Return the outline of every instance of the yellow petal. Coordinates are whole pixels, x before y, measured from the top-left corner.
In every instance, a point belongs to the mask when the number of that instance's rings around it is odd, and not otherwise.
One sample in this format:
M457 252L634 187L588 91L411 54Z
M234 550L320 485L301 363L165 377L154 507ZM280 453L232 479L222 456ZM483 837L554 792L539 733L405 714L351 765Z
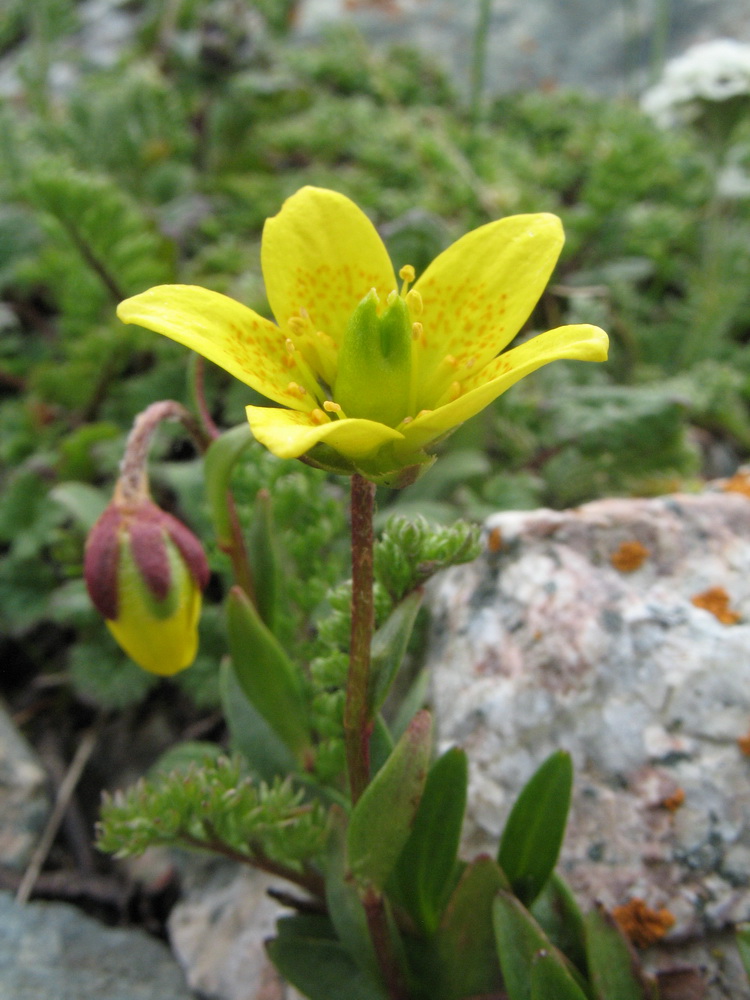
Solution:
M407 454L422 447L476 414L523 377L551 361L562 359L573 359L591 361L603 361L607 359L608 338L606 333L597 327L583 324L560 327L539 335L492 360L486 367L463 386L464 392L457 399L419 417L402 428L405 440L403 444L396 447L398 451Z
M261 259L266 291L271 308L280 326L285 327L290 317L308 314L315 331L324 331L339 345L353 310L373 287L383 299L397 284L390 258L374 226L363 212L350 200L337 192L305 186L285 201L280 212L266 221L263 232Z
M299 382L285 346L285 338L276 325L240 303L224 295L198 286L178 285L166 285L155 287L122 302L116 312L123 322L136 324L162 334L195 351L269 398L286 406L309 409L314 403L311 397L289 389L290 384Z
M551 275L564 241L560 220L550 213L512 216L487 224L465 235L435 259L416 283L415 288L421 295L423 308L420 319L425 337L418 342L415 377L417 388L417 410L434 406L437 399L455 377L479 370L511 341L531 313ZM455 373L448 370L444 363L448 356Z
M174 613L167 617L157 617L148 601L143 599L144 588L141 580L135 578L137 568L126 560L121 560L118 600L118 617L114 620L106 620L106 625L122 649L140 666L147 671L164 676L170 676L190 666L195 658L198 647L198 623L201 607L201 591L184 566L178 576L180 591L176 596Z
M311 450L316 444L325 443L346 458L355 459L366 458L387 442L401 440L401 433L381 423L364 419L346 419L316 423L310 414L282 409L248 406L246 410L251 429L256 439L280 458L296 458Z

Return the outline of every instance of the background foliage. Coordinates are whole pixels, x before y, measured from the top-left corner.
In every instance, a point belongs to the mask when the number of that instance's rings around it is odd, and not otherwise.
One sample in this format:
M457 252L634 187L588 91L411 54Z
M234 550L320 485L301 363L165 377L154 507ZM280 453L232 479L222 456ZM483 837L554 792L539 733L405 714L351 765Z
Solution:
M379 226L397 266L411 262L418 270L464 231L505 213L550 210L562 216L568 241L554 280L523 333L567 322L596 321L612 334L612 360L606 367L558 363L526 380L446 442L441 462L407 494L379 496L381 514L418 511L435 519L478 518L501 507L565 506L606 494L663 492L731 471L750 449L750 203L717 195L717 153L691 133L662 132L630 103L556 91L512 95L493 100L477 124L430 59L404 48L374 54L354 32L337 29L316 46L293 45L285 32L292 3L139 3L127 5L127 27L118 46L87 46L82 6L70 0L11 1L0 31L0 50L10 94L0 113L0 543L0 652L9 689L40 673L60 675L82 701L117 708L142 698L154 680L124 660L90 608L80 579L84 536L108 499L130 419L151 400L168 397L191 403L191 362L179 346L114 319L118 299L165 280L198 283L232 295L267 313L258 261L261 225L303 183L336 187L360 203ZM259 487L271 489L289 592L284 635L314 656L314 638L302 623L328 615L327 589L347 574L341 487L317 472L250 449L233 485L247 521ZM156 499L210 539L197 459L181 433L163 431L156 449L153 476ZM214 576L203 621L200 661L179 680L201 705L218 699L217 662L224 650L217 610L224 588L225 556L211 551ZM222 427L240 423L253 392L214 368L206 374L212 416ZM747 150L747 121L736 133L735 158Z

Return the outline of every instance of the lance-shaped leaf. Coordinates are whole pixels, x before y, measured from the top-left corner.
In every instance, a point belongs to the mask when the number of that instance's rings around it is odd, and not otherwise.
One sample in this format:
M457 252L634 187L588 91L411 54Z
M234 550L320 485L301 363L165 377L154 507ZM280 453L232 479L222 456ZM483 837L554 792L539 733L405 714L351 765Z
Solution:
M500 967L492 928L492 903L499 889L509 888L506 878L494 860L487 856L480 856L467 865L450 897L434 939L434 953L424 977L432 975L433 985L429 995L437 1000L460 1000L469 996L498 993L501 982Z
M204 474L209 508L219 548L225 548L232 543L231 521L227 498L232 471L237 460L254 439L248 425L240 425L224 433L212 442L204 457Z
M371 973L359 967L332 933L331 924L324 918L305 916L294 916L279 920L277 924L278 936L266 944L269 957L285 979L311 1000L388 1000L387 991Z
M556 956L545 951L540 951L533 957L531 971L531 1000L587 1000L586 995L576 983L565 967Z
M586 992L584 981L573 965L557 950L523 904L510 892L500 890L492 906L492 921L504 984L510 1000L532 1000L532 964L538 953L543 952L551 956L562 967L578 986Z
M406 650L422 600L422 592L414 591L397 605L385 622L374 634L371 646L370 702L372 713L377 712L384 702L403 661Z
M280 581L279 555L270 492L261 488L256 497L251 524L248 536L248 555L255 585L255 597L260 617L272 632L276 632Z
M409 836L425 783L430 756L432 725L429 713L422 711L416 715L388 759L362 794L351 814L347 839L348 867L352 876L361 887L383 888Z
M279 643L261 619L252 603L241 588L233 587L227 599L227 624L229 645L235 674L247 698L294 754L300 759L310 744L310 735L300 678Z
M522 790L507 820L500 843L498 862L510 881L514 891L525 905L530 905L542 889L556 864L564 834L571 797L573 772L570 755L563 751L556 751L543 763Z
M584 918L569 887L557 872L553 871L542 891L531 906L530 911L554 945L567 956L585 976L587 971Z
M434 933L439 923L441 914L453 885L460 835L466 803L467 778L468 780L466 754L458 748L452 748L436 761L430 770L411 833L394 869L388 888L389 896L405 908L420 929L428 934Z
M231 737L231 749L238 751L244 756L253 772L262 780L270 783L277 776L284 776L295 770L297 762L287 746L248 699L228 658L220 665L219 688L223 714Z
M736 937L740 957L746 974L750 980L750 923L744 923L737 926Z
M360 895L354 882L346 877L346 844L347 816L341 807L333 805L329 814L330 827L326 855L325 882L328 913L339 939L358 966L376 974L378 966L369 931L365 912Z
M643 973L636 953L612 916L603 906L599 906L585 916L585 920L589 974L598 1000L658 1000L657 985Z

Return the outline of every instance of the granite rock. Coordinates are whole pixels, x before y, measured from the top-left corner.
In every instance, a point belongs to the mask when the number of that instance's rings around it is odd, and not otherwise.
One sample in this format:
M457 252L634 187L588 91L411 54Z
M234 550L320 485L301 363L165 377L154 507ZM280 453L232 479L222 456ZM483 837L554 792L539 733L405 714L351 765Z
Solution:
M665 4L603 4L598 0L493 0L488 28L486 78L490 93L551 86L584 88L610 94L633 92L642 88L658 53L654 41L665 31L665 56L677 55L692 44L723 36L750 41L746 0L672 0L665 18ZM453 0L299 0L296 23L298 32L306 41L332 23L352 22L372 43L408 43L423 49L448 70L460 90L468 91L474 32L480 3L457 3Z
M0 893L0 999L5 1000L189 1000L190 995L179 968L165 946L139 930L107 928L67 904L43 903L17 904L9 893Z
M172 948L183 968L190 987L208 1000L303 1000L300 994L281 979L265 953L264 941L274 936L276 919L289 911L274 901L268 894L269 887L287 888L287 884L250 869L238 870L236 866L222 863L206 867L190 866L193 876L184 898L172 911L169 922L169 931Z
M573 804L561 862L563 873L585 904L601 899L610 908L640 897L655 909L666 907L676 919L662 950L678 959L682 949L710 969L710 997L750 997L739 963L726 956L728 928L750 916L750 619L750 499L739 493L717 492L650 499L608 499L567 511L505 512L491 517L486 526L487 550L476 562L447 572L431 587L430 602L433 622L427 658L433 672L432 696L441 747L458 744L467 749L471 770L466 851L494 850L507 813L525 780L551 751L561 747L571 751L576 771Z

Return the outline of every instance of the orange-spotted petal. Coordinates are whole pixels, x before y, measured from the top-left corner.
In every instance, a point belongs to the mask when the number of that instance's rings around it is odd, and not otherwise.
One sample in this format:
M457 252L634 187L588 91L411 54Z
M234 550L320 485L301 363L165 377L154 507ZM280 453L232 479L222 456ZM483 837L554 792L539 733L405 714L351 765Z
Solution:
M123 322L139 325L162 334L195 351L269 398L292 408L310 408L314 403L312 397L300 388L290 367L284 336L276 325L240 303L224 295L198 286L164 285L155 287L122 302L117 309L117 315Z
M280 458L298 458L320 443L325 443L345 457L355 460L367 458L386 443L403 440L401 433L383 424L365 419L347 419L317 422L312 414L275 408L247 406L246 411L252 432L258 441Z
M404 435L404 443L397 445L397 452L406 455L419 449L476 414L523 377L550 362L561 359L571 359L591 361L603 361L607 359L608 337L604 331L594 326L582 324L560 327L539 335L501 355L489 363L483 370L462 386L462 394L454 400L425 413L401 428Z
M418 410L432 406L450 382L478 371L511 341L531 313L551 275L564 241L560 220L554 215L544 213L511 216L485 225L465 235L436 258L413 286L421 295L423 306L420 318L424 334L417 341L415 364ZM453 372L445 364L448 357Z
M286 328L291 317L308 315L314 331L321 331L340 344L351 314L370 289L375 288L382 299L397 286L390 258L372 222L352 201L337 192L306 186L285 201L280 212L266 221L263 232L261 258L266 291L273 314L281 327Z

